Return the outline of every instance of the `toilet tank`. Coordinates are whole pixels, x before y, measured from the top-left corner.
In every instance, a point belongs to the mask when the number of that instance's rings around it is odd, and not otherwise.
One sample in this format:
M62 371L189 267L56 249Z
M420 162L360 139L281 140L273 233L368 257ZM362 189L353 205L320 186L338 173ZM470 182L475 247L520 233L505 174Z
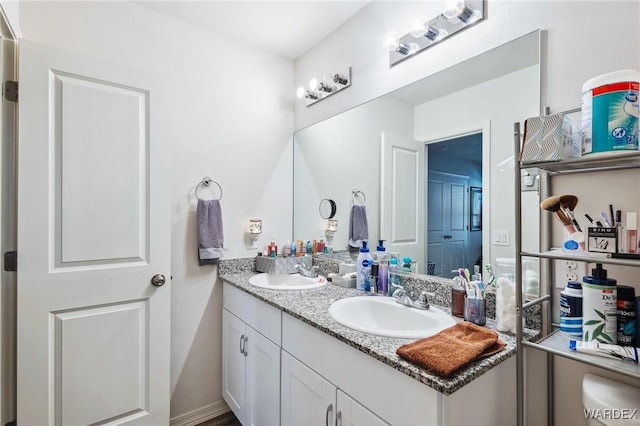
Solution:
M588 425L627 426L635 425L636 426L640 425L640 388L621 383L616 381L588 373L583 377L582 388L582 399L584 408L584 412Z

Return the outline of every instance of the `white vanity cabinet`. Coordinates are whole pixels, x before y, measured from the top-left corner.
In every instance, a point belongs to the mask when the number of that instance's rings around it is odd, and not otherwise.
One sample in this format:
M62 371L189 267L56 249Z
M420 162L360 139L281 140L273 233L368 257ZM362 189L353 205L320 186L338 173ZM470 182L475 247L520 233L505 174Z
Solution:
M282 425L314 424L343 425L373 424L410 425L442 425L455 426L472 424L478 426L513 425L516 419L515 380L515 356L508 359L449 396L444 395L397 370L333 337L285 313L282 318ZM340 413L342 420L325 423L325 415L335 393L335 387L340 395L333 409L336 414ZM311 412L313 406L313 418L299 417Z
M223 342L222 365L223 398L243 425L276 425L280 423L280 373L281 311L229 285L225 285L223 300Z
M288 426L309 425L307 426L323 425L384 426L389 425L327 380L286 352L282 351L282 417L281 425Z

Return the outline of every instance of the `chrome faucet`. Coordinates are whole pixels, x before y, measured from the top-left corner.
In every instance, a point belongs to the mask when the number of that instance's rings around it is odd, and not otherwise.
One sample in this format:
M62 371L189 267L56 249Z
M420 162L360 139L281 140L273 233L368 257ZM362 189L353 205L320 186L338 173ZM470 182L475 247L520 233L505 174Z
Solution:
M395 298L397 303L410 307L423 310L427 310L431 307L428 302L429 293L425 291L422 292L418 298L414 301L409 295L403 288L399 288L391 295ZM430 295L433 296L433 294Z
M307 269L304 265L300 264L295 264L294 269L300 273L300 275L304 276L305 277L314 278L318 277L319 269L320 268L316 265L312 266L311 269Z

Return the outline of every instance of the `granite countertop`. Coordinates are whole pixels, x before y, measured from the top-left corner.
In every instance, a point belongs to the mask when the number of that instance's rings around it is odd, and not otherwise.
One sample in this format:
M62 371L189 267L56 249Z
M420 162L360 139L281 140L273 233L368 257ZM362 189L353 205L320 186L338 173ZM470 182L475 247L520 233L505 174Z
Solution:
M498 332L500 339L506 343L504 350L492 356L474 362L459 371L454 377L446 379L430 373L426 370L404 360L397 356L395 351L400 346L416 339L390 338L363 333L343 326L333 320L328 311L329 306L335 301L343 298L364 295L361 291L329 284L321 288L297 291L293 290L269 290L249 285L249 278L257 272L240 272L219 275L221 279L265 302L367 354L403 373L446 395L450 395L516 353L516 337L512 334ZM486 328L494 329L496 322L488 318ZM531 338L536 332L527 331ZM448 308L437 306L441 309L450 312Z

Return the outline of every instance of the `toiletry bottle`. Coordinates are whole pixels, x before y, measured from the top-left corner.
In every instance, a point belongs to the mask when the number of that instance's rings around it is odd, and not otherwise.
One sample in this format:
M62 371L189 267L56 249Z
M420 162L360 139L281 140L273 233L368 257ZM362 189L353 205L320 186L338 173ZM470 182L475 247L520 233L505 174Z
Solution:
M402 271L411 272L412 272L412 261L410 257L408 256L403 257Z
M397 257L392 257L389 261L389 272L388 289L387 294L391 297L397 289L401 288L400 281L400 277L398 271L399 271Z
M389 260L388 256L386 252L386 248L383 246L384 240L379 240L379 243L377 247L378 260L379 264L378 285L378 292L387 295L388 293L389 265Z
M462 279L459 277L453 277L454 284L452 288L451 297L451 307L452 315L462 318L464 317L464 307L466 294L466 290L462 284Z
M385 240L378 240L378 246L376 247L377 259L379 261L381 261L384 257L388 262L388 256L386 252L386 249L383 244Z
M283 247L282 252L283 257L290 257L291 255L291 243L288 239Z
M635 342L636 329L635 328L636 324L635 297L635 290L633 287L624 285L617 285L617 344L623 346L634 346Z
M312 255L313 253L313 248L312 243L311 241L307 241L306 246L306 255Z
M385 257L380 262L378 278L378 292L385 295L388 295L389 268L388 258Z
M627 227L626 236L626 253L636 253L638 244L637 239L637 212L628 212L626 216ZM622 238L619 234L617 238Z
M564 289L560 292L560 331L563 333L578 337L582 337L583 333L583 302L582 287L580 283L576 281L569 281Z
M370 284L370 293L373 294L377 294L378 292L378 279L379 267L379 263L375 262L371 265Z
M372 259L369 250L367 246L367 240L362 241L362 246L359 253L357 260L356 271L356 289L364 291L370 291L370 278Z
M589 341L593 340L611 344L616 344L617 340L617 306L616 283L615 279L607 278L607 270L602 268L602 264L598 263L592 271L592 275L583 277L582 287L583 291L583 341Z

